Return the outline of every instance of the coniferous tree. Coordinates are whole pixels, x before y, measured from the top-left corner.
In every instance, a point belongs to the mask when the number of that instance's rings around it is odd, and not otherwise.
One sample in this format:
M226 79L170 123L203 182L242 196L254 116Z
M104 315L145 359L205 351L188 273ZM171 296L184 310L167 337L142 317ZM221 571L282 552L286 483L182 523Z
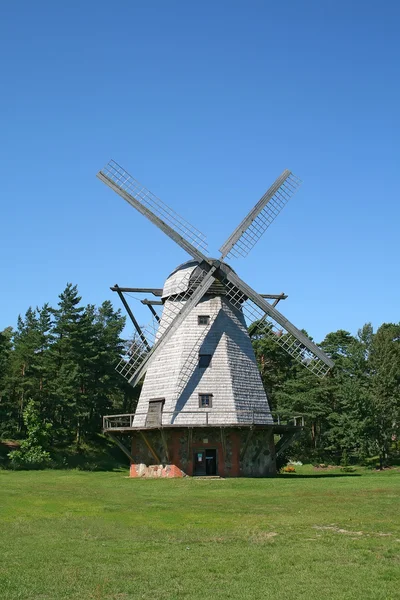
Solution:
M368 359L371 377L369 390L370 424L369 430L370 438L373 448L378 454L381 468L387 464L392 445L398 440L400 429L400 325L390 324L383 324L377 331L372 340L371 349Z
M18 415L10 395L11 363L12 355L12 341L13 331L11 327L7 327L4 331L0 332L0 437L13 437L17 428Z
M23 414L25 407L27 398L35 399L39 390L39 386L35 376L35 371L38 360L37 354L40 347L40 337L39 322L37 311L29 307L23 319L20 315L17 321L17 328L14 335L14 349L12 354L11 381L11 395L18 411L18 429L20 434L23 428Z
M77 286L68 283L65 289L60 295L57 309L52 309L54 321L52 331L52 338L50 347L49 366L50 375L49 388L49 394L54 425L54 433L60 441L71 441L73 436L77 436L80 405L80 391L81 377L79 361L81 354L80 343L81 345L80 322L82 317L83 307L79 306L81 298L78 294Z

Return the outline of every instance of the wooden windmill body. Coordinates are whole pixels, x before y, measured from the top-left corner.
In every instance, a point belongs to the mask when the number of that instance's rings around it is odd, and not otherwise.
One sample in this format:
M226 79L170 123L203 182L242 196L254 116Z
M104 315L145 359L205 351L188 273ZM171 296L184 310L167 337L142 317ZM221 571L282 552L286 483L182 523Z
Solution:
M139 291L150 291L162 299L156 302L145 300L156 319L156 328L140 328L123 295L128 288L111 288L118 292L137 330L137 337L117 369L133 386L143 379L143 385L135 414L104 416L104 429L120 446L131 460L131 476L154 477L168 477L190 475L213 476L267 476L276 473L276 456L301 433L301 420L286 425L274 422L257 365L249 333L249 327L256 327L259 334L269 336L306 367L319 376L324 376L333 364L326 355L276 309L278 298L273 305L244 282L225 261L226 257L246 255L299 186L299 180L289 171L284 171L221 248L221 259L208 258L205 252L204 236L144 188L112 160L97 176L148 218L191 255L191 260L176 268L166 280L163 289L135 288ZM122 434L131 436L131 450L116 436ZM157 315L152 304L162 305L162 316ZM280 440L275 447L274 436L280 435Z

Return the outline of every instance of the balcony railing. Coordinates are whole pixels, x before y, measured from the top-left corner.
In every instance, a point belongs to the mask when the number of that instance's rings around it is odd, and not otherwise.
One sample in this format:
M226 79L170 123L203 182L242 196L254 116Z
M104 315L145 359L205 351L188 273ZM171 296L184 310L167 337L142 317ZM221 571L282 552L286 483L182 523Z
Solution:
M109 415L103 417L103 430L110 430L137 429L154 427L193 426L218 426L241 425L282 425L304 427L304 415L289 416L277 414L273 417L270 412L266 411L249 410L227 411L215 411L211 409L200 411L163 411L160 416L160 424L148 424L145 423L149 413L139 412L129 414Z

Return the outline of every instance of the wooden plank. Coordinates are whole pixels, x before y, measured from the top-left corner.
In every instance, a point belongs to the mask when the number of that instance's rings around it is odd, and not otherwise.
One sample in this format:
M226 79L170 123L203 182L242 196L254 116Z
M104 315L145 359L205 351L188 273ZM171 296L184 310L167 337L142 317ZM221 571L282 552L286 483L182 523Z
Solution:
M142 300L141 299L141 303L145 305L158 306L162 306L164 303L162 301L156 300L151 300L146 298Z
M108 435L112 440L122 451L129 459L133 464L135 461L132 455L123 443L118 440L113 434L109 433L108 434Z
M164 449L166 457L168 463L170 463L170 457L168 447L163 429L161 427L160 429L160 433Z
M162 425L162 409L166 398L156 398L149 401L148 411L146 416L145 427L158 427Z
M275 447L276 454L276 458L277 457L290 445L301 435L301 431L296 431L298 432L283 434L282 436L278 442Z
M150 293L154 295L155 296L161 297L162 295L163 289L161 288L143 288L123 287L119 287L118 289L123 292L145 293ZM109 288L113 291L117 291L116 286Z
M157 464L161 464L160 458L150 443L146 436L142 430L139 430L139 432L142 438L150 452L156 461Z
M148 351L151 348L140 326L134 316L127 302L124 297L122 292L116 283L114 289L118 294L134 326L146 348Z
M151 301L144 301L143 299L142 304L147 305L154 318L155 318L158 323L160 323L160 318L155 310L152 305L154 303ZM162 304L161 301L160 304Z
M245 444L240 455L239 460L242 461L245 455L251 439L253 435L254 429L252 426L249 430L245 443Z
M226 454L226 441L225 428L221 427L220 429L221 443L223 455L223 456L225 460Z
M188 441L187 448L188 460L192 460L191 454L192 452L192 448L193 432L193 428L191 427L189 428L188 429Z

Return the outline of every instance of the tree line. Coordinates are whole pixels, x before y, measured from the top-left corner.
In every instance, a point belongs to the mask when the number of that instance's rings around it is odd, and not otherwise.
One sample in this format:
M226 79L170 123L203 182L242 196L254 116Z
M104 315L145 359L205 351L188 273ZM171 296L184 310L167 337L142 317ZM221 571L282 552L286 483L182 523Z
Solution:
M253 344L263 380L272 410L281 415L304 415L306 426L300 441L290 451L294 457L306 461L339 462L346 463L350 460L363 462L372 457L378 457L381 468L392 458L399 455L400 419L400 324L384 323L374 332L371 324L365 324L355 336L344 330L329 333L319 346L334 360L335 366L325 378L320 379L296 362L269 337L253 335Z
M69 283L59 297L58 305L54 308L47 304L37 309L29 308L23 317L19 316L16 328L8 327L0 333L0 439L25 439L26 443L41 436L52 446L79 444L101 432L103 414L128 413L134 411L140 391L139 387L133 388L115 371L115 366L125 351L127 342L122 336L126 318L106 300L98 307L90 304L83 306L76 286ZM281 416L304 415L305 429L299 442L290 450L291 458L325 462L364 461L369 457L379 457L381 467L399 452L400 416L400 324L385 323L375 332L370 324L364 325L355 336L344 330L329 333L319 346L335 361L335 367L328 376L321 380L295 361L271 338L253 328L250 332L262 378L273 413Z
M80 442L101 430L103 415L112 412L129 412L134 409L138 392L116 373L115 366L123 351L125 343L121 336L126 321L120 310L115 311L110 301L103 302L99 308L90 304L82 306L77 287L69 283L60 295L57 307L53 308L46 304L40 308L29 308L23 317L19 316L15 331L10 326L0 333L0 439L21 439L25 434L24 412L29 402L33 403L42 423L51 425L52 444L60 445Z

